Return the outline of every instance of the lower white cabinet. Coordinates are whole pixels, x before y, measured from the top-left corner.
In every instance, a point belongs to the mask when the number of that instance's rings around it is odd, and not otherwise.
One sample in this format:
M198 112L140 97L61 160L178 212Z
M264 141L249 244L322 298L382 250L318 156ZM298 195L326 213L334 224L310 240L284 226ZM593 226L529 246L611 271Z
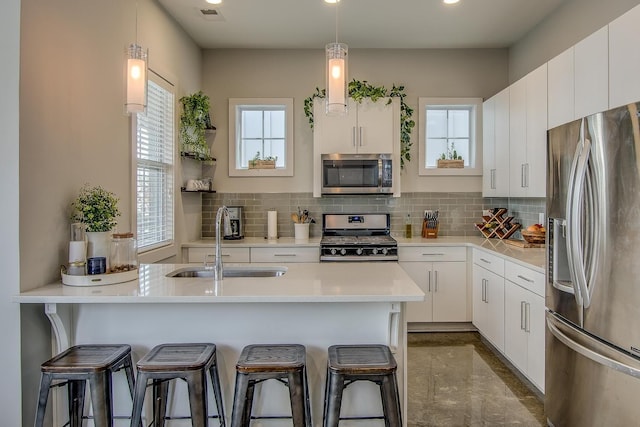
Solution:
M399 247L399 254L400 264L407 273L425 293L425 300L420 302L407 302L407 322L464 322L470 320L467 308L467 274L466 247Z
M505 356L528 378L542 391L544 391L545 347L545 301L539 290L544 287L544 275L508 261L505 266Z
M473 300L472 304L473 312L473 323L483 336L493 344L499 351L504 352L505 329L504 324L504 278L497 274L484 268L477 264L473 264Z
M277 246L279 247L255 247L251 248L251 262L257 263L261 262L286 263L308 263L319 262L320 255L320 251L319 247L285 247Z
M235 248L221 247L221 253L223 262L244 263L250 262L250 248L246 247L240 248ZM206 256L209 263L216 261L215 260L215 247L193 247L188 249L188 253L187 255L189 263L204 263Z

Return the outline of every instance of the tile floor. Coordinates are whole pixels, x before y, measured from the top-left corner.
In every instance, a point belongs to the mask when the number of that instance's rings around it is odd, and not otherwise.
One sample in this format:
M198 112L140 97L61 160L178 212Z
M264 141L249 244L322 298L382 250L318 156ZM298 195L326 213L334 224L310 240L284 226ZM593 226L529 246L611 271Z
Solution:
M408 339L408 402L407 415L408 427L458 426L546 426L542 396L531 389L517 376L513 373L497 355L482 342L478 333L472 332L455 332L453 333L410 333Z

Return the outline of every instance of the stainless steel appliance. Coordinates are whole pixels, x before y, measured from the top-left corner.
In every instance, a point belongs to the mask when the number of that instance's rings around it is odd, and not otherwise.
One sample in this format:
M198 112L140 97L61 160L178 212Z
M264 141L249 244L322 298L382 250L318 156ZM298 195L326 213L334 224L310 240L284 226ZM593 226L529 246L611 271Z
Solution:
M393 194L393 163L391 154L322 154L321 159L321 194Z
M397 242L390 234L390 214L323 214L323 234L320 244L321 252L320 261L398 261Z
M228 206L227 209L229 213L230 232L225 228L226 234L222 237L226 240L239 240L244 238L243 207L237 206Z
M550 130L548 134L548 166L547 199L548 230L546 303L547 307L545 411L551 426L627 426L640 424L640 298L640 133L639 116L640 102L590 116Z

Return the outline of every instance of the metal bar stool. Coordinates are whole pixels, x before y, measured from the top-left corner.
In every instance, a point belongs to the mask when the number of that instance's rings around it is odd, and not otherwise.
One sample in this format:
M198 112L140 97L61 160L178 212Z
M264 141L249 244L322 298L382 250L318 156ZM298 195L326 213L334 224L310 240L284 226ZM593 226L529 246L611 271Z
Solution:
M67 385L67 389L69 404L69 426L74 427L80 427L84 418L93 418L95 427L112 427L114 418L130 418L113 416L112 387L112 373L124 369L132 399L134 394L134 376L131 358L131 347L127 345L78 345L72 347L48 360L41 365L41 379L35 425L39 427L43 425L46 407L50 388ZM86 384L87 380L89 384L93 417L83 416ZM53 380L66 380L55 384Z
M131 426L137 426L141 421L141 414L148 381L152 379L153 395L153 426L158 427L164 426L167 419L191 419L193 427L206 427L208 418L217 418L221 427L226 425L221 391L216 359L216 345L209 343L177 343L175 344L162 344L155 347L136 363L138 373L131 420ZM187 382L191 417L171 417L166 415L169 380L182 379ZM208 372L212 383L217 410L217 415L208 415L206 373Z
M340 420L353 419L384 419L386 427L400 427L402 423L398 389L396 376L397 364L388 347L384 345L335 345L328 348L328 361L323 420L323 427L337 427ZM359 417L340 417L341 404L344 389L353 383L362 380L370 381L377 384L380 388L383 411L383 416Z
M289 345L248 345L242 351L236 365L236 380L231 427L248 427L252 419L292 419L294 427L311 427L311 416L306 368L306 350L303 345L291 344ZM286 385L289 391L292 416L251 416L255 384L274 379Z

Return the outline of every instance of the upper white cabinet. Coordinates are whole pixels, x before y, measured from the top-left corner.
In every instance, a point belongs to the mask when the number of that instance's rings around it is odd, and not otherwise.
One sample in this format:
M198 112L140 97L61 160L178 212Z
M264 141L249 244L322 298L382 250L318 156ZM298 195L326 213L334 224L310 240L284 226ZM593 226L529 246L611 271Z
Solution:
M510 184L509 193L510 197L546 197L546 151L547 111L547 64L542 65L509 87L509 136L510 140L509 151Z
M632 9L609 24L609 107L614 108L640 100L640 59L640 53L637 42L638 34L638 22L640 22L640 5Z
M548 62L548 128L550 129L576 119L608 109L609 103L608 95L609 89L608 51L609 51L608 27L603 27Z
M508 87L483 103L483 197L509 197L509 89Z
M394 148L400 144L400 107L398 98L391 98L391 104L388 98L382 98L374 102L365 98L360 104L352 99L348 100L348 113L343 116L337 116L327 115L324 110L324 100L316 99L314 105L314 146L318 147L320 154L339 153L364 153L369 154L394 153Z

